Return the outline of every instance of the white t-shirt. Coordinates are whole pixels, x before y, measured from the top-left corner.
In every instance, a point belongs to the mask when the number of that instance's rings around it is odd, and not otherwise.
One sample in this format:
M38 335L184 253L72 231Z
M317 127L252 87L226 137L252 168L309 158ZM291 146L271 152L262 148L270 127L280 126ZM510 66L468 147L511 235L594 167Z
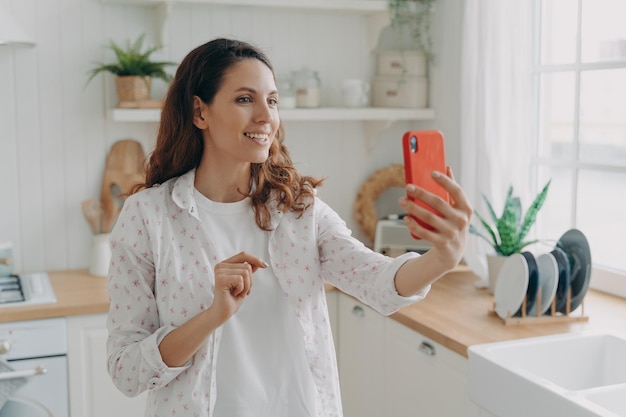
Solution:
M307 363L303 341L303 331L271 267L265 269L261 268L254 273L251 291L238 311L224 324L217 361L216 378L217 382L216 417L297 417L316 416L319 406L312 375ZM267 261L269 257L268 249L269 233L262 230L256 225L250 199L232 203L213 202L195 190L195 195L201 219L206 226L209 236L220 252L220 262L244 250Z

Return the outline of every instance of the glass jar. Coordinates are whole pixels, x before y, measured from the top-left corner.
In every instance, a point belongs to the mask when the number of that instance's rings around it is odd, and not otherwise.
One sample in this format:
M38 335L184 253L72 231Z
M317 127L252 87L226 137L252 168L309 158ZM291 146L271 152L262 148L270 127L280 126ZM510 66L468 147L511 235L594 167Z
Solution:
M296 96L295 89L293 84L293 80L290 74L278 74L276 78L276 82L279 95L279 108L296 108Z
M303 108L313 108L320 107L321 103L321 82L317 71L314 71L304 67L303 69L293 72L293 79L296 95L296 106Z

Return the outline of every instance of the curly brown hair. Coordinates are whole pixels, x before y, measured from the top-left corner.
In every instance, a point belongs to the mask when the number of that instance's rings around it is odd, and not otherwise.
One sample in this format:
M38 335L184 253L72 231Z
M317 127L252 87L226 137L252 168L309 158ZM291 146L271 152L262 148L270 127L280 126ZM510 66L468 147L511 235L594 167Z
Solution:
M138 186L133 192L158 184L179 176L198 166L202 157L204 145L201 131L193 124L193 97L198 96L205 104L210 104L221 86L225 73L236 64L246 59L256 59L262 62L274 73L270 60L262 51L246 42L222 38L218 38L195 48L182 61L169 88L163 105L155 149L150 155L146 168L146 182ZM285 211L293 211L301 215L313 203L314 189L322 184L323 180L301 174L294 166L287 148L284 144L284 129L281 123L275 139L270 146L269 155L265 163L251 163L250 180L256 185L247 196L251 198L257 224L262 230L271 231L271 215L267 205L274 190L278 199L278 209Z

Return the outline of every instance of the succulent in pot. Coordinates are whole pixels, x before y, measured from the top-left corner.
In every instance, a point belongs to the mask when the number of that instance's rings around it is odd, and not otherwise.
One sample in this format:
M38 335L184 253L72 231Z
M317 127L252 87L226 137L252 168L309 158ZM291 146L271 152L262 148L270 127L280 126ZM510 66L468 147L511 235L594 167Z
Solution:
M487 235L483 234L474 226L470 224L470 233L474 234L488 242L492 247L497 255L504 256L508 256L515 253L520 253L525 247L538 241L538 239L526 240L527 235L536 220L537 213L541 208L546 198L551 181L548 181L529 207L523 217L520 198L513 195L513 188L511 185L508 189L502 214L498 217L495 212L492 205L483 194L483 199L487 206L492 224L487 221L475 210L474 213L487 233Z
M118 103L146 100L150 99L152 78L158 78L168 82L173 78L165 70L166 66L176 65L176 63L167 61L154 61L149 58L160 47L149 47L143 51L143 43L145 35L141 35L133 42L127 41L126 47L122 47L111 41L108 47L115 53L116 61L112 63L99 63L89 73L88 83L97 75L103 72L108 72L116 75L116 88L118 96Z

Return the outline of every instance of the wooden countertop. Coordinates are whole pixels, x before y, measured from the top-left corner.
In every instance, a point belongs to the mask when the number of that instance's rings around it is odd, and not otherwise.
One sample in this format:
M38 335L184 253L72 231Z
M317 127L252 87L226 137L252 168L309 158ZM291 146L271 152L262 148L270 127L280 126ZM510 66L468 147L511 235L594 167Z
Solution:
M459 267L435 283L430 292L424 300L400 310L391 317L440 344L466 357L467 349L470 345L562 333L576 332L587 330L613 329L626 334L626 299L591 290L587 292L583 304L570 316L582 316L581 311L584 306L584 316L588 316L588 321L567 321L556 323L542 323L507 325L496 315L488 314L493 308L493 296L485 289L478 289L474 284L479 278L467 268Z
M57 299L57 303L51 304L42 304L0 308L0 322L5 322L46 318L103 313L108 312L109 302L107 287L107 278L90 275L87 270L72 270L70 271L60 271L48 272L49 277Z
M468 347L476 344L561 333L575 332L584 330L613 329L626 333L626 300L621 298L590 290L584 299L584 315L589 317L588 321L515 325L506 325L497 316L488 314L493 306L493 296L485 289L477 289L474 284L478 278L467 268L460 267L435 283L425 300L402 309L390 317L444 346L466 357ZM58 303L15 307L0 307L0 322L5 322L56 317L102 313L108 312L107 278L90 276L86 270L48 272L57 297ZM581 315L580 307L572 315Z

